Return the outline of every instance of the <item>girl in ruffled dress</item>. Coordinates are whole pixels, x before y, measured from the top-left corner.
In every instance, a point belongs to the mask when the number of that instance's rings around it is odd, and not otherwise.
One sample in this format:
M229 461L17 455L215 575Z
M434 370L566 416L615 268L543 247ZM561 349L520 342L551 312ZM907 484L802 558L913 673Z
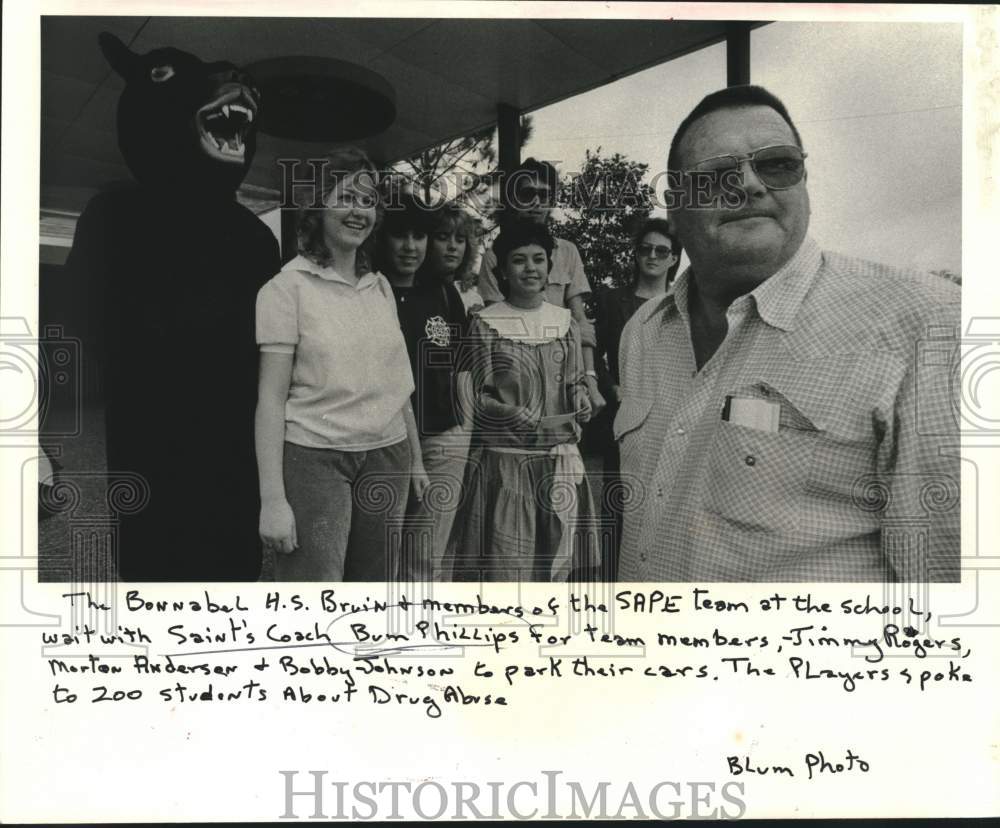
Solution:
M471 371L475 416L482 449L468 471L462 536L456 556L454 580L513 581L566 581L572 573L595 565L600 557L592 497L579 451L580 423L588 421L591 410L586 385L579 332L569 310L545 302L545 290L554 242L546 227L532 222L515 222L504 228L494 243L498 284L506 300L490 305L473 317L463 368Z

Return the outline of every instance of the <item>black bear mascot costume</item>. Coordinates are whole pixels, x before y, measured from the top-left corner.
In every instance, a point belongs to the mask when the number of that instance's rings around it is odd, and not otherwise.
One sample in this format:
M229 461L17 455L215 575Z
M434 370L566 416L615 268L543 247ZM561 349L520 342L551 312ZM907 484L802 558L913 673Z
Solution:
M253 161L260 100L251 80L228 62L208 63L169 47L138 56L113 35L101 34L100 45L112 68L125 79L117 120L119 146L137 185L94 196L80 218L68 264L74 277L86 280L103 328L102 356L106 372L108 471L139 472L148 484L148 502L119 524L118 573L126 581L172 581L256 580L262 563L257 529L259 498L253 440L257 355L253 331L256 292L280 267L277 241L265 225L236 201L235 192Z

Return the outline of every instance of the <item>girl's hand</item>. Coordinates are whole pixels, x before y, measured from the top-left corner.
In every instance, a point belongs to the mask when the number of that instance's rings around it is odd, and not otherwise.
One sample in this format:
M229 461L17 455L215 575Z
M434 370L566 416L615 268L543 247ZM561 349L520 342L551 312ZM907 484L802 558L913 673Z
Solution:
M521 432L529 432L537 430L538 426L538 417L532 415L527 408L522 407L515 410L511 415L511 426L514 431Z
M262 502L259 526L259 534L265 548L271 548L283 554L291 554L298 546L294 514L286 499Z
M578 383L575 387L576 418L578 422L585 423L589 421L593 411L590 399L590 395L586 387Z
M422 464L414 464L411 468L411 485L415 499L421 503L425 493L430 484L429 478Z

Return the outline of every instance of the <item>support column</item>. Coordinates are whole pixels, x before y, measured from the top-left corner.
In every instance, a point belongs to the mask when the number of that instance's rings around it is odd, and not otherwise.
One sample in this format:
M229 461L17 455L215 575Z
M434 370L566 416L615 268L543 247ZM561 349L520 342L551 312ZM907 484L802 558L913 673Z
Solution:
M292 208L282 208L280 218L280 256L282 264L285 264L297 255L296 209Z
M727 23L726 36L727 76L727 86L750 84L750 41L751 23L740 21Z
M501 102L497 107L497 138L499 167L506 173L520 165L521 131L521 112L517 108Z

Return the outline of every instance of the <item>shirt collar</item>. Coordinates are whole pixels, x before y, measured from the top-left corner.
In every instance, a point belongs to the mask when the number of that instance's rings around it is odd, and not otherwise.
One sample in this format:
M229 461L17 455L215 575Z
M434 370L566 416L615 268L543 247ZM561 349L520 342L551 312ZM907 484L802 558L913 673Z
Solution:
M690 267L688 267L673 282L663 297L655 300L649 300L641 305L636 312L643 324L661 313L665 315L672 310L677 310L686 320L687 312L687 286L689 278Z
M780 269L751 292L761 319L768 324L784 331L792 331L795 319L805 297L808 292L821 265L822 253L816 242L807 236L791 259Z
M798 311L822 264L822 252L818 245L811 237L807 236L794 255L787 263L750 293L761 319L768 324L785 331L791 331ZM688 322L688 296L692 270L690 266L677 277L672 288L664 298L651 307L649 302L638 312L643 313L642 322L646 322L661 312L665 315L674 310Z
M360 276L356 285L349 281L334 268L320 265L307 257L300 254L287 263L281 270L292 270L303 271L327 281L338 282L360 290L373 284L377 281L377 273L370 271Z

